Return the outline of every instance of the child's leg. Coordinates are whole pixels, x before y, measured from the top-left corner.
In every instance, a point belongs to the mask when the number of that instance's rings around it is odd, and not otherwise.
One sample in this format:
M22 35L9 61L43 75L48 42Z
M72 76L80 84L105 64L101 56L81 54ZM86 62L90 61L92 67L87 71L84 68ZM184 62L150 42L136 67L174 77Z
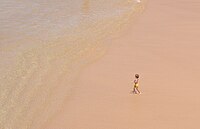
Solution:
M141 93L138 88L137 86L136 88L137 92L140 94Z
M133 91L133 93L137 94L134 86Z

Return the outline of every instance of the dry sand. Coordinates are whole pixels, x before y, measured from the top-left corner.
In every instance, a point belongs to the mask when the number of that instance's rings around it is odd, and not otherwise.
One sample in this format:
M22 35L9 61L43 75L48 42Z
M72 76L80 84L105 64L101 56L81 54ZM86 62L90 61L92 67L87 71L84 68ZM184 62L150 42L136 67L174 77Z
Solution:
M200 71L200 54L199 50L200 46L199 42L200 26L200 4L199 0L175 0L171 1L163 0L152 0L147 3L145 11L121 37L112 41L112 46L104 57L92 65L86 68L82 73L80 77L74 85L76 85L75 91L70 101L67 101L62 110L50 121L45 125L47 129L199 129L200 107L199 81ZM131 93L132 87L132 81L135 73L141 74L140 85L141 95L135 95Z

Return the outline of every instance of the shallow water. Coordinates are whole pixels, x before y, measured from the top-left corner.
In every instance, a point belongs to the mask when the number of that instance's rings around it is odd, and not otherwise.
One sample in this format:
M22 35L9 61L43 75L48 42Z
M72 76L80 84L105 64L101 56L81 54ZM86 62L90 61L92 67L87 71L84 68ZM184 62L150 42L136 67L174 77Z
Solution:
M67 0L48 1L44 0L34 0L30 1L24 0L0 0L0 78L0 127L7 129L32 129L40 128L42 124L50 119L62 105L63 102L70 98L71 93L73 90L73 81L77 74L85 65L97 59L104 54L107 44L103 43L103 41L112 35L118 33L124 25L128 24L128 22L141 6L141 3L131 0L97 0L93 1L89 0L77 0L73 1Z

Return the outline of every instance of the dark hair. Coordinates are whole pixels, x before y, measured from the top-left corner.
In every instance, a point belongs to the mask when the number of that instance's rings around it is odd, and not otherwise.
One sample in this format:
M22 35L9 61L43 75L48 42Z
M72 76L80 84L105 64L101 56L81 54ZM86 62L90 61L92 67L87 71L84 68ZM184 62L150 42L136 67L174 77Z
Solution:
M138 78L139 78L139 74L135 74L135 77Z

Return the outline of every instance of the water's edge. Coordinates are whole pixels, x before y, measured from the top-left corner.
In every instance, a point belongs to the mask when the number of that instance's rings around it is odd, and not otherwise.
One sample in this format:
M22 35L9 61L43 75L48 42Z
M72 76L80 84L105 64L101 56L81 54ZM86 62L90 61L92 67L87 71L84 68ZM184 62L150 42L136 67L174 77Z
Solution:
M112 37L111 35L117 34L128 22L138 10L142 9L142 4L137 4L130 2L122 2L123 8L119 12L108 15L105 18L93 16L89 18L88 8L89 1L85 1L83 8L84 12L83 17L81 17L81 22L78 27L69 28L64 31L58 32L59 36L55 36L53 32L42 33L43 30L38 31L37 34L41 31L41 35L37 35L33 32L29 34L25 32L33 31L34 27L38 27L37 25L27 29L29 30L23 32L19 30L19 36L16 36L17 32L10 35L6 31L0 31L6 35L1 37L0 51L2 59L0 66L0 108L0 127L12 129L18 128L23 129L38 128L46 121L53 116L53 115L65 100L69 98L73 87L72 84L74 79L82 68L104 55L108 45L103 43L108 36ZM12 29L7 31L12 33ZM22 35L27 36L24 39ZM6 36L11 37L9 40ZM5 26L1 27L5 29ZM21 29L20 27L15 29ZM14 44L13 41L17 41Z

